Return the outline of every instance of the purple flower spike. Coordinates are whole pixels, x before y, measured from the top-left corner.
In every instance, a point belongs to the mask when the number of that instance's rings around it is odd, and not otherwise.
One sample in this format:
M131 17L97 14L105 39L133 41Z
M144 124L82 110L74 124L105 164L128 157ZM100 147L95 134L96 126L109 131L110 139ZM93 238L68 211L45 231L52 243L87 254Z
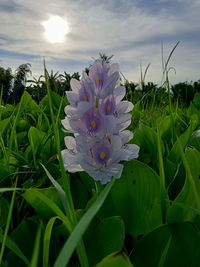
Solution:
M67 97L70 104L65 109L66 116L62 123L66 132L73 133L75 137L67 136L65 139L66 149L62 151L62 156L64 160L65 169L70 172L85 171L94 179L104 184L108 183L113 177L120 179L123 169L123 165L118 163L121 161L128 161L137 158L139 154L139 146L127 143L134 137L131 131L125 129L131 124L131 116L129 113L133 108L133 104L128 101L122 101L126 92L125 87L119 85L119 72L117 63L110 65L104 60L96 60L89 71L89 75L84 71L82 75L81 81L71 80L71 85L72 91L67 92Z

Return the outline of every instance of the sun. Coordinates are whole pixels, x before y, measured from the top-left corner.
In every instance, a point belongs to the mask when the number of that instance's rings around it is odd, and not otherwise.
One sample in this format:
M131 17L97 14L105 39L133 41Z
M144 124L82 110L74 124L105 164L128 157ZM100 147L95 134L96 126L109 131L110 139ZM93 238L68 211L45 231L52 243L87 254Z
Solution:
M51 15L48 20L42 22L41 24L44 28L45 30L44 35L46 39L49 43L62 43L65 39L65 37L70 31L69 23L65 20L59 16L53 15Z

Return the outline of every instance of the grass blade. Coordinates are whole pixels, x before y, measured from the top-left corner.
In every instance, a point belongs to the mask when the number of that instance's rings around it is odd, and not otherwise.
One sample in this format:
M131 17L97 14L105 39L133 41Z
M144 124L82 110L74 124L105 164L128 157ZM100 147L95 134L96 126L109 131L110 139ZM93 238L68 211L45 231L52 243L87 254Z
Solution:
M34 249L31 262L30 267L37 267L38 265L38 261L40 250L40 242L42 230L41 225L40 225L38 229L35 241Z
M2 261L5 248L7 237L11 221L13 208L15 199L16 191L17 190L14 190L12 196L9 210L7 220L4 234L3 238L2 243L0 254L0 267L2 262ZM15 186L17 186L17 184L18 176L16 179Z
M34 190L34 194L52 210L64 223L69 232L73 231L72 230L72 226L71 223L67 217L63 212L53 201L43 194L37 190ZM33 190L34 189L29 189L29 190ZM24 198L26 198L25 195ZM28 189L27 191L28 193Z
M67 213L67 201L66 194L60 185L52 176L43 164L41 164L46 173L46 174L56 189L59 195L60 199L62 203L66 213Z
M43 244L43 267L48 267L49 261L49 251L51 236L52 231L53 227L53 226L55 222L58 217L52 217L48 222L45 230Z

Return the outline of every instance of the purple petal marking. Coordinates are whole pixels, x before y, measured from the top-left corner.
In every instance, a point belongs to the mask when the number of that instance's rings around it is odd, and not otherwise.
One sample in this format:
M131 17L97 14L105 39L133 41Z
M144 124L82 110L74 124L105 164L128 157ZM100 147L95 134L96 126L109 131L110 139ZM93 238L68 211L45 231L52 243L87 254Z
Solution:
M86 127L90 133L96 133L102 130L104 125L103 118L99 112L96 108L91 108L90 110L86 112L82 118L86 126Z
M81 87L79 91L79 101L83 101L92 102L94 101L94 93L91 81L88 79L86 80L82 80L81 83Z
M114 113L115 109L115 100L113 96L114 95L110 95L106 97L106 98L102 100L101 105L101 109L103 114L106 115L112 115Z
M119 74L120 73L116 72L114 73L110 76L107 79L103 88L102 89L101 93L100 91L100 96L101 98L105 98L107 96L113 93L116 85L116 83L119 78Z
M101 142L96 143L92 149L92 153L94 160L98 163L103 164L107 163L110 158L112 148L111 147L110 143L106 140L102 140Z

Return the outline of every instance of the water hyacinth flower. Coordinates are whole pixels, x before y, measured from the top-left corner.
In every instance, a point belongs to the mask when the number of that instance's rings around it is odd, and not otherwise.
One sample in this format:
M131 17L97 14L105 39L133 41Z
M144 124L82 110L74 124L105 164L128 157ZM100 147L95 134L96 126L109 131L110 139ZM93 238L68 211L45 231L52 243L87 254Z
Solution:
M111 65L104 60L97 60L91 67L88 74L84 72L80 81L72 79L70 83L72 91L66 92L67 97L70 104L65 108L66 118L61 120L66 132L73 133L75 137L69 136L65 136L66 149L61 152L64 160L65 169L70 172L85 171L94 179L104 184L108 183L113 177L120 178L123 170L123 166L119 161L128 161L138 157L139 148L136 144L127 144L133 137L133 133L125 129L131 124L131 116L129 113L133 108L133 104L128 101L123 101L126 92L125 87L119 85L119 73L117 64Z

